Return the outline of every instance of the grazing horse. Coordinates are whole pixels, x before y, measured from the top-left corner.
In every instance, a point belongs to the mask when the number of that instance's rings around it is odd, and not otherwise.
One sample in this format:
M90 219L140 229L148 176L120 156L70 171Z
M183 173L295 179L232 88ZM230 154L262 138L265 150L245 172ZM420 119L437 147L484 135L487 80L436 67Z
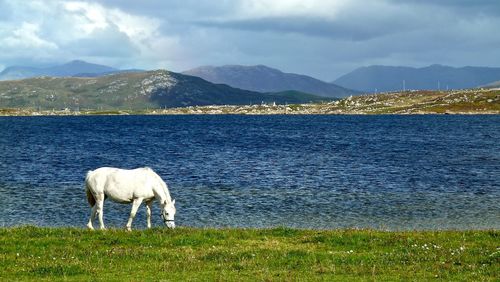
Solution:
M176 200L172 200L167 186L160 176L148 167L129 170L107 167L102 167L87 173L85 180L86 192L88 201L91 207L91 214L87 227L93 230L93 222L97 213L99 219L100 229L106 229L103 220L103 206L105 198L109 198L115 202L122 203L132 203L132 207L128 221L126 225L127 230L131 231L132 222L141 203L145 200L147 212L147 227L151 229L151 209L153 200L159 200L161 208L161 217L168 228L175 228L174 217L176 210L174 205Z

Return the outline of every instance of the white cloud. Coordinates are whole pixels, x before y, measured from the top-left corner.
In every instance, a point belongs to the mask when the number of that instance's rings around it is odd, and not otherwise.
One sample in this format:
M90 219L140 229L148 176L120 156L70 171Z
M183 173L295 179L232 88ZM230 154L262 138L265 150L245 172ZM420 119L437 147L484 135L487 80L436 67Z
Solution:
M277 17L293 16L294 17L299 16L333 18L348 4L348 0L275 0L271 1L265 0L242 0L240 3L239 8L236 15L245 18Z
M39 34L39 25L34 23L23 22L20 27L13 30L10 35L0 40L0 44L3 45L3 48L10 48L14 49L18 48L25 49L32 48L53 49L57 49L58 47L56 44L47 40L40 38Z
M160 31L162 20L152 17L136 15L125 12L118 8L110 8L98 3L79 1L63 1L51 0L45 1L29 0L27 1L7 1L1 5L12 16L0 22L0 63L7 64L26 61L31 63L60 62L76 59L86 59L94 62L111 64L115 66L148 67L161 61L166 62L169 54L175 54L179 49L177 36L167 36Z
M160 26L161 21L155 18L140 16L129 14L115 8L107 8L97 3L79 2L70 1L72 2L64 2L64 7L76 21L74 25L86 35L90 34L97 29L105 29L112 25L117 26L119 31L124 33L133 41L137 42L138 44L142 41L149 40L154 36L158 36L157 31Z
M84 2L67 2L62 4L65 10L70 13L71 17L74 21L74 27L83 33L82 36L91 34L94 30L99 29L104 29L109 26L108 21L106 14L107 11L101 6L97 4L91 4Z

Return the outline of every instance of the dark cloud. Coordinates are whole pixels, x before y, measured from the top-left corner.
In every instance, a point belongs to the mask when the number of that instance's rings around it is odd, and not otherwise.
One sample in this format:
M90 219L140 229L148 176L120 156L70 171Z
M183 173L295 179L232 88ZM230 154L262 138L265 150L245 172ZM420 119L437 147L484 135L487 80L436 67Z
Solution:
M350 22L344 21L333 21L310 17L281 17L279 18L264 18L244 20L212 21L198 21L196 24L207 27L235 29L237 30L260 31L282 33L298 33L310 36L317 36L345 40L360 41L403 31L413 28L407 23L396 24L386 21L373 25L366 26L359 22L355 21Z
M433 0L407 0L403 1L397 0L389 0L393 4L402 4L414 6L416 5L425 6L438 6L460 10L466 10L481 11L491 13L500 13L500 8L499 1L495 0L441 0L437 1Z
M94 31L87 36L83 38L72 41L68 44L60 47L71 51L75 56L82 57L106 57L110 58L121 57L134 57L138 55L140 51L130 40L128 36L122 32L120 32L116 26L112 25L104 29L98 29Z

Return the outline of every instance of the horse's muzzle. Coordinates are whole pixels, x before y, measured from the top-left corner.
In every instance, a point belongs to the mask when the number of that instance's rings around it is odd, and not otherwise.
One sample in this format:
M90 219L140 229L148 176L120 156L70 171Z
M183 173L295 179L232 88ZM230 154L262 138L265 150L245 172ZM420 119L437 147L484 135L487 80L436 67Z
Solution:
M172 221L165 221L165 223L167 227L167 228L174 229L175 227L175 223L172 219Z
M175 223L173 219L172 220L168 219L162 214L160 214L161 217L168 229L169 228L171 229L175 228Z

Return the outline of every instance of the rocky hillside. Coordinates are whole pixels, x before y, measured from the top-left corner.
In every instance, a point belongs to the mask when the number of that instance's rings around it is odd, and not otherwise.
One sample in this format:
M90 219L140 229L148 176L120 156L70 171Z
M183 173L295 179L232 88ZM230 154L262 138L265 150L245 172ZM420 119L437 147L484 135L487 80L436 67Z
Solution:
M276 92L292 90L313 94L326 97L344 97L358 93L354 91L304 75L289 73L285 73L276 69L261 65L253 66L227 65L218 67L208 66L200 67L183 72L185 74L200 77L208 81L215 83L222 83L237 88L260 92Z
M500 114L500 90L475 90L447 91L411 91L396 93L366 95L349 97L335 102L286 105L221 106L193 107L168 109L162 112L164 114L219 114L223 113L228 114L447 114Z
M162 70L154 71L116 74L92 78L72 77L63 78L41 77L21 80L0 82L0 108L24 108L28 107L36 109L83 109L87 108L96 109L139 109L192 106L199 105L218 105L259 104L263 102L283 104L288 103L302 103L326 100L325 98L298 92L269 93L267 94L232 88L226 85L214 84L197 77L189 76Z
M467 90L441 91L411 91L381 94L376 94L351 97L338 101L330 103L340 112L378 114L413 114L434 113L438 114L443 113L467 114L480 113L500 113L500 91L496 90L490 90L471 89Z

